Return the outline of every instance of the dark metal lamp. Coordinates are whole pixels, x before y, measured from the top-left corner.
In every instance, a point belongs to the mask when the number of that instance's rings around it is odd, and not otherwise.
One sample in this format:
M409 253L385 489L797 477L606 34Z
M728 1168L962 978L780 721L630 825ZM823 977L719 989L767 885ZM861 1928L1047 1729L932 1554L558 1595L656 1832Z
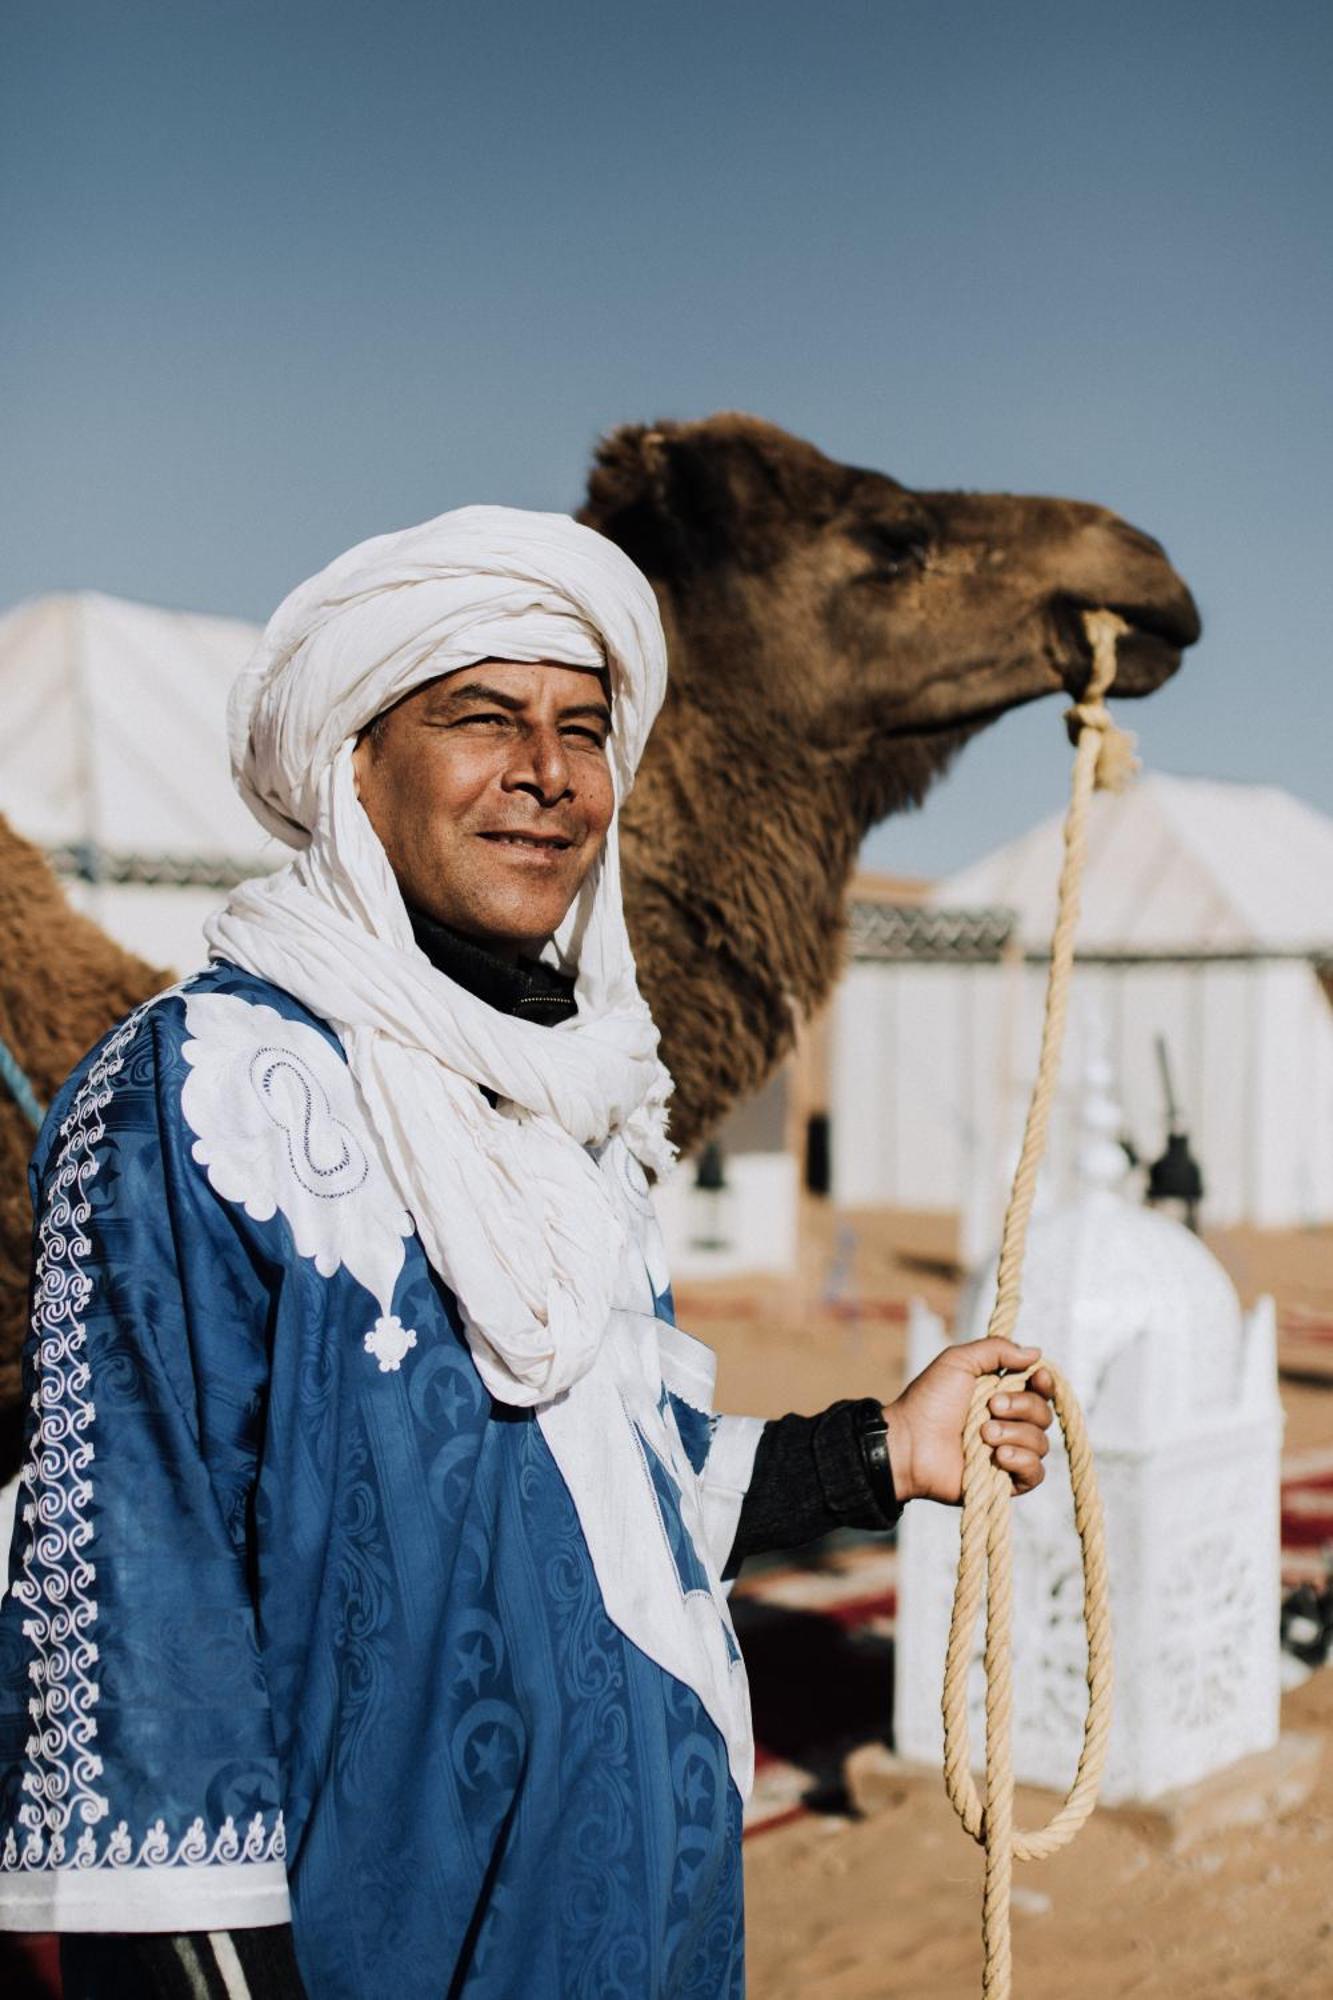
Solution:
M1192 1153L1174 1095L1165 1038L1159 1035L1156 1039L1156 1049L1166 1103L1168 1134L1165 1151L1149 1167L1146 1191L1146 1202L1152 1206L1169 1206L1179 1211L1187 1227L1197 1233L1198 1211L1205 1189L1201 1167Z

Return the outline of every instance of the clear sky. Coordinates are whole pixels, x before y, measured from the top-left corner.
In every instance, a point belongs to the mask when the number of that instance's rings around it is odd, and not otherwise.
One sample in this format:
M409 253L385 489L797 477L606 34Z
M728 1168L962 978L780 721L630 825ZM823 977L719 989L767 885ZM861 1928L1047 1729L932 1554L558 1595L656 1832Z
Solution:
M745 407L907 482L1067 494L1106 502L1161 537L1198 594L1208 628L1183 677L1131 717L1158 767L1278 783L1333 809L1333 10L1326 0L974 4L775 0L307 4L309 0L10 0L0 19L0 364L5 389L0 487L0 604L74 585L262 620L287 587L355 539L473 499L573 508L593 439L616 422ZM1062 799L1068 757L1053 703L1006 720L967 753L921 815L880 829L868 853L883 866L941 873L1020 831Z

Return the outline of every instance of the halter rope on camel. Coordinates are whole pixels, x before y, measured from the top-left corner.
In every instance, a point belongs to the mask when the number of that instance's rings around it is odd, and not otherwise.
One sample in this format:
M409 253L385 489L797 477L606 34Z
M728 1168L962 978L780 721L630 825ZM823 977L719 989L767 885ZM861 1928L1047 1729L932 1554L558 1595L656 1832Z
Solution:
M1008 1477L995 1466L979 1434L1000 1379L992 1374L977 1382L965 1428L960 1561L946 1660L943 1702L946 1790L960 1820L986 1853L983 1914L984 2000L1009 2000L1011 1985L1010 1889L1014 1859L1043 1859L1071 1840L1092 1811L1105 1757L1111 1719L1112 1674L1107 1574L1101 1511L1084 1421L1068 1384L1050 1364L1043 1363L1054 1381L1054 1407L1065 1437L1083 1567L1089 1703L1081 1752L1071 1791L1045 1828L1028 1834L1014 1829L1014 1781L1011 1754L1012 1489ZM1133 740L1114 727L1102 699L1116 674L1115 640L1129 629L1114 613L1101 611L1084 614L1094 665L1084 697L1066 715L1075 751L1038 1068L1002 1234L996 1296L987 1337L1012 1338L1021 1302L1021 1278L1028 1228L1060 1064L1092 791L1121 788L1134 771ZM967 1725L967 1685L973 1638L983 1587L986 1592L986 1791L984 1807L971 1777ZM1004 1385L1025 1382L1030 1370L1004 1378Z
M24 1070L4 1039L0 1035L0 1078L24 1116L34 1129L40 1129L45 1113Z

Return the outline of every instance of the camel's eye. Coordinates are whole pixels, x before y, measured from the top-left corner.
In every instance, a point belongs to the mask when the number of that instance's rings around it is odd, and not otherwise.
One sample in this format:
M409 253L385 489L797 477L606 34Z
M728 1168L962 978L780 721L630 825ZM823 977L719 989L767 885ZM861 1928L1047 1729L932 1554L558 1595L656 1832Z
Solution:
M927 542L919 524L881 521L863 521L853 529L853 537L872 560L873 569L860 580L871 582L893 580L922 566L927 552Z

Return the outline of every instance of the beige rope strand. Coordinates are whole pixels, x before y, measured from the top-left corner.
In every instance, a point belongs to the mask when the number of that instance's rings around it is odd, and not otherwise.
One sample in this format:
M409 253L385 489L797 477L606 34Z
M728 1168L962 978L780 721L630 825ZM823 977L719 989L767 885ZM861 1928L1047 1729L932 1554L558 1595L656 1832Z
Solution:
M1046 1362L1054 1383L1053 1404L1065 1437L1084 1574L1084 1614L1087 1630L1089 1703L1077 1772L1065 1801L1043 1830L1016 1832L1013 1821L1011 1624L1012 1600L1011 1485L979 1435L1000 1377L986 1376L975 1387L965 1429L960 1561L947 1653L943 1700L946 1789L966 1830L986 1848L983 1924L985 2000L1011 2000L1010 1896L1013 1860L1045 1858L1070 1840L1092 1811L1110 1734L1112 1678L1107 1574L1100 1505L1084 1421L1068 1383ZM1086 847L1088 812L1094 788L1120 789L1135 767L1132 739L1113 727L1103 698L1115 675L1115 640L1129 629L1115 614L1100 610L1083 616L1094 658L1086 695L1067 714L1075 755L1037 1073L1002 1234L996 1297L987 1337L1012 1338L1021 1302L1021 1277L1028 1230L1060 1065ZM984 1664L986 1684L986 1793L984 1807L972 1779L967 1724L967 1686L973 1636L984 1587L987 1604ZM1025 1382L1025 1374L1004 1377L1005 1385Z

